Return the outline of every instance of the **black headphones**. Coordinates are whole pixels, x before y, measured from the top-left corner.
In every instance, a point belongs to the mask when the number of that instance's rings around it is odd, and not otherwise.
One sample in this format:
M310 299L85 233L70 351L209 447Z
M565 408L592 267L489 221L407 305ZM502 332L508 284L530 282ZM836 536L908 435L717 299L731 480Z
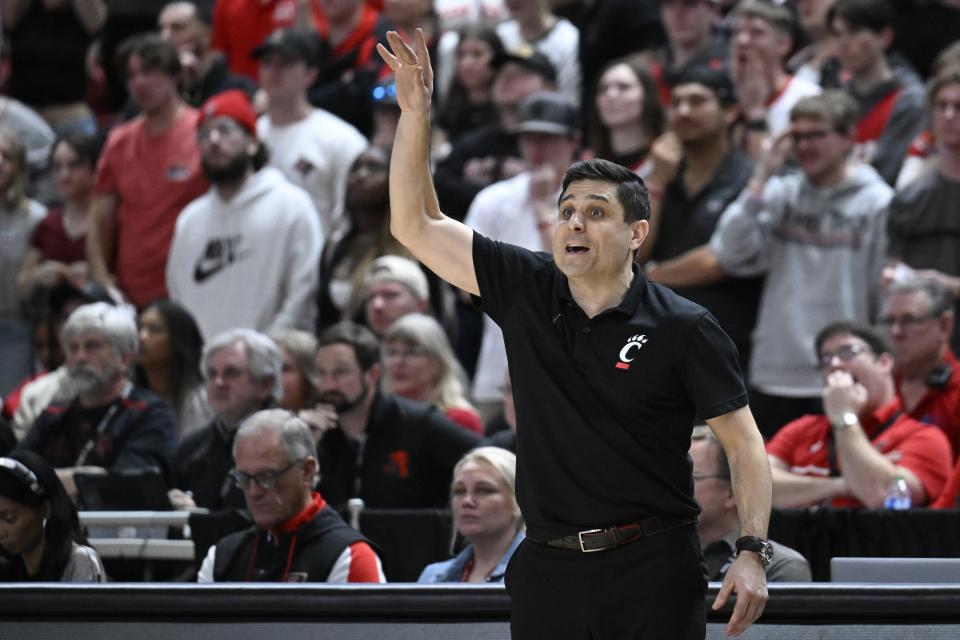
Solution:
M40 483L35 473L28 468L22 463L14 459L5 457L0 457L0 468L8 470L29 488L30 492L37 498L42 499L46 499L46 491Z

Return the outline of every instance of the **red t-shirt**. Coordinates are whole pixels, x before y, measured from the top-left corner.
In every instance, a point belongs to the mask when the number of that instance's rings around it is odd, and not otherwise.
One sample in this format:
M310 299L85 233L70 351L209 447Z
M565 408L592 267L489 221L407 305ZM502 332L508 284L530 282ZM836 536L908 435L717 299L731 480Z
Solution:
M275 30L293 25L295 15L297 0L270 0L266 2L259 0L218 0L215 5L213 16L213 39L212 46L225 54L231 71L238 74L243 74L258 82L259 62L251 58L251 52ZM319 0L311 0L311 13L316 24L325 23L325 17Z
M948 350L943 364L951 369L950 377L942 387L928 387L927 391L920 401L910 413L911 417L921 422L936 425L942 429L950 442L954 459L960 458L960 361ZM897 392L899 397L899 375L897 381Z
M116 249L114 269L118 284L125 296L139 307L166 296L165 267L176 220L182 209L208 189L208 183L201 166L199 150L196 143L196 124L200 112L184 106L181 116L167 131L156 135L147 132L143 115L115 128L109 137L99 163L94 190L95 195L114 194L118 200L116 215Z
M902 455L896 464L914 473L923 486L931 502L940 496L950 471L951 455L947 438L939 428L913 420L905 413L900 413L892 424L876 437L872 436L902 408L899 399L895 399L870 416L861 416L861 424L874 445L881 453L898 452ZM827 417L823 415L808 415L793 421L781 428L767 445L767 453L785 462L791 473L807 476L830 477L828 438L831 428ZM836 498L830 504L836 507L863 507L853 496Z
M450 420L460 426L469 431L482 435L484 434L484 428L479 413L474 410L466 408L451 407L444 412L445 416Z
M957 463L952 472L945 487L940 496L930 507L941 509L956 509L960 508L960 504L957 503L960 498L960 457L958 457Z
M31 237L30 246L40 251L41 261L52 260L68 264L86 260L85 241L85 234L77 238L71 238L64 227L63 218L63 210L59 208L48 210L47 214L36 226Z

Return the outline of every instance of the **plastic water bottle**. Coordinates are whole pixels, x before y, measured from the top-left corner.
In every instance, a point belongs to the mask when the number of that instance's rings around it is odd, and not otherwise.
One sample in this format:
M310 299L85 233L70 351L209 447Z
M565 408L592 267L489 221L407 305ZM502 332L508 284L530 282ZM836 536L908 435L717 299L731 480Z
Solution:
M901 510L911 509L911 501L910 492L905 479L901 476L895 476L891 481L887 489L884 504L884 509Z

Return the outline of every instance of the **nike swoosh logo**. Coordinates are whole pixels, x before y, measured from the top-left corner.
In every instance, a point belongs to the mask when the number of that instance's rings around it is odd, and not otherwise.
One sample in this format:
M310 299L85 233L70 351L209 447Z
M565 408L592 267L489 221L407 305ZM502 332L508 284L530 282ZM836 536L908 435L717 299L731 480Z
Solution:
M212 260L206 259L201 259L197 264L194 271L194 279L196 283L202 283L222 270L226 266L227 262L222 258Z

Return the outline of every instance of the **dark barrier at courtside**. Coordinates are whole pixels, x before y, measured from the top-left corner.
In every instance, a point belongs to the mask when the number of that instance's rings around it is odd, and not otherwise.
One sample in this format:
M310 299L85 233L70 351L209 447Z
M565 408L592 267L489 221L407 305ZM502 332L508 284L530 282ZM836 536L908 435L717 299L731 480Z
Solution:
M157 639L240 640L397 639L426 640L445 638L460 640L509 639L509 599L501 586L443 586L379 585L337 586L108 584L91 586L14 584L0 586L0 638L126 640L130 638ZM771 598L762 620L742 638L796 639L943 640L960 638L960 587L940 585L883 586L774 584L770 586ZM708 638L722 638L728 610L709 616ZM719 585L712 584L707 603L711 603Z

